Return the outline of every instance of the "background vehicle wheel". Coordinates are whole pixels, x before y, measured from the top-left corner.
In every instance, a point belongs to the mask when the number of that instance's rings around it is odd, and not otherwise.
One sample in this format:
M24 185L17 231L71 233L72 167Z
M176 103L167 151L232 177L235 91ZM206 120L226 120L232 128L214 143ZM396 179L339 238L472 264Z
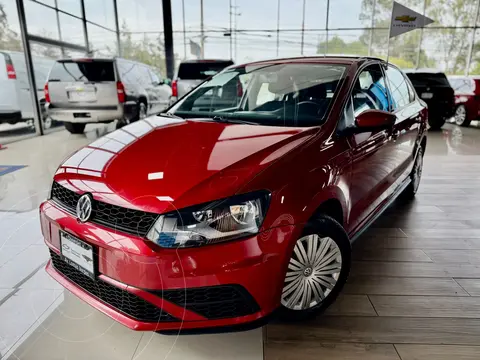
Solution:
M145 102L145 100L140 100L140 101L137 106L137 112L134 118L133 120L132 118L132 122L135 121L143 119L147 116L147 105Z
M75 123L65 122L64 125L65 127L70 133L75 134L82 134L84 131L86 124L82 123Z
M439 117L435 117L433 118L429 118L428 122L431 130L440 130L443 125L445 124L446 120L445 118Z
M471 120L468 119L467 108L463 105L458 105L456 108L455 113L454 120L455 118L455 123L460 126L464 126L466 127L470 125Z
M420 147L417 154L412 171L410 175L411 181L410 183L404 191L402 195L405 200L413 199L418 189L420 182L423 169L423 158L424 152L422 147Z
M351 250L349 238L342 226L334 218L323 215L306 225L303 233L296 243L288 265L281 297L281 308L279 314L282 319L289 320L302 320L324 311L336 298L346 282L349 273L351 262Z
M44 117L43 120L43 129L46 130L51 128L53 124L53 120L49 117Z

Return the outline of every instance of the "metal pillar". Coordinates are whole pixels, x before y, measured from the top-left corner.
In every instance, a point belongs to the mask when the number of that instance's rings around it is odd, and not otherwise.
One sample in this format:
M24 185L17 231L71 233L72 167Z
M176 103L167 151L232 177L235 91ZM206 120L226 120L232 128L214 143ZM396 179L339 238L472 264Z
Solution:
M204 59L204 48L205 44L204 27L204 14L203 9L204 11L203 4L203 0L200 0L200 25L201 37L200 41L201 49L201 58Z
M280 25L280 1L282 0L278 0L277 7L277 31L276 48L276 55L278 58L279 54L279 43Z
M326 38L324 50L324 55L325 57L328 51L329 32L329 16L330 0L327 0L327 4L326 19L326 23L325 27L326 31Z
M475 22L475 27L473 30L467 58L467 62L465 71L465 75L468 75L469 73L471 63L473 52L475 37L476 28L476 24ZM478 0L476 10L475 21L477 21L479 15L480 5L480 0Z
M185 5L184 0L182 0L182 12L183 30L183 34L184 52L184 59L188 58L187 57L187 51L186 34L185 16Z
M90 50L91 52L89 41L87 29L86 15L85 11L85 7L84 0L81 0L81 7L82 21L84 33L84 36L85 46L87 50L87 52L90 56Z
M376 4L376 0L373 0L372 16L371 23L371 27L369 41L368 52L368 56L371 56L371 51L372 47L374 30L375 24L375 14Z
M173 36L172 21L171 0L162 0L163 10L164 37L165 54L166 62L166 70L168 78L173 79L174 73L174 57Z
M23 0L16 0L17 9L21 33L22 41L25 57L29 83L30 89L31 100L33 104L35 129L37 134L42 135L44 134L43 128L41 120L41 110L38 98L36 89L38 88L35 80L33 63L32 58L28 37L25 13Z
M302 22L301 39L301 54L303 57L304 53L304 40L305 22L305 10L306 0L303 0L303 9Z
M420 65L420 57L422 44L423 40L424 27L423 25L420 29L420 36L419 43L417 51L416 61L415 68L418 69ZM426 1L428 0L424 0L423 8L423 12L422 15L425 16L426 8Z
M117 0L113 0L114 8L115 23L116 33L116 39L117 43L118 55L121 56L122 54L121 44L120 37L120 30L118 18L118 13Z

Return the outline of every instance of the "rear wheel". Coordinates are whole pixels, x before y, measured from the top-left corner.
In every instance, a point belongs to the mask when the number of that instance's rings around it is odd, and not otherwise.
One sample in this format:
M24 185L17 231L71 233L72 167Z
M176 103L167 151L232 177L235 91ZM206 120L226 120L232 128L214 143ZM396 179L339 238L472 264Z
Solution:
M443 125L445 124L446 120L445 118L436 116L435 117L429 118L428 122L431 130L440 130Z
M411 182L410 183L401 195L402 195L405 200L413 199L418 189L420 182L423 169L423 159L424 151L421 146L418 151L410 177Z
M342 226L334 219L326 215L322 215L305 226L303 234L297 241L290 259L284 281L281 298L281 306L280 317L289 320L302 320L324 311L336 298L346 282L349 273L351 260L351 251L349 238Z
M460 126L464 126L466 127L470 125L471 120L468 119L467 108L463 105L459 105L456 107L455 114L455 123Z
M82 134L84 131L86 124L82 123L76 123L64 122L64 125L65 127L70 133L75 134Z

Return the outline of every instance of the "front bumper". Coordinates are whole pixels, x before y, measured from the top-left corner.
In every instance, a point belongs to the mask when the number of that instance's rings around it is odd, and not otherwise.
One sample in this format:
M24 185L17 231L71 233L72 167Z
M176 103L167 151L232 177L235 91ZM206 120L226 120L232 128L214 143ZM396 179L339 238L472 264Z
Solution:
M100 281L137 297L157 307L170 316L157 321L143 321L100 295L81 286L53 266L51 261L47 266L47 272L70 291L100 311L131 329L157 331L183 329L192 329L231 326L254 322L272 313L280 304L280 296L287 264L294 240L298 237L298 228L290 225L278 227L249 238L205 247L175 250L171 249L152 249L149 243L138 237L119 233L100 225L77 222L75 218L50 202L41 205L41 222L46 244L50 247L53 257L58 256L60 246L59 231L64 230L94 246L98 257L96 281ZM231 295L217 291L230 285L238 288L245 303L234 302ZM209 289L206 301L196 295L200 289ZM244 309L249 306L250 312Z

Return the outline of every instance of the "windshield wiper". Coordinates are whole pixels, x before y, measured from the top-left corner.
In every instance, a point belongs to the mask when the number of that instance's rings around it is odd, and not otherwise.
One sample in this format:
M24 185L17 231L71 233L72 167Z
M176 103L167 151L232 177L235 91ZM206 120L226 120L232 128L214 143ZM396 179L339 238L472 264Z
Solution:
M227 123L240 124L259 125L259 123L253 122L248 121L239 119L234 119L217 115L212 118L213 121Z
M163 112L158 115L161 115L167 117L181 119L183 120L184 118L181 117L170 112Z

